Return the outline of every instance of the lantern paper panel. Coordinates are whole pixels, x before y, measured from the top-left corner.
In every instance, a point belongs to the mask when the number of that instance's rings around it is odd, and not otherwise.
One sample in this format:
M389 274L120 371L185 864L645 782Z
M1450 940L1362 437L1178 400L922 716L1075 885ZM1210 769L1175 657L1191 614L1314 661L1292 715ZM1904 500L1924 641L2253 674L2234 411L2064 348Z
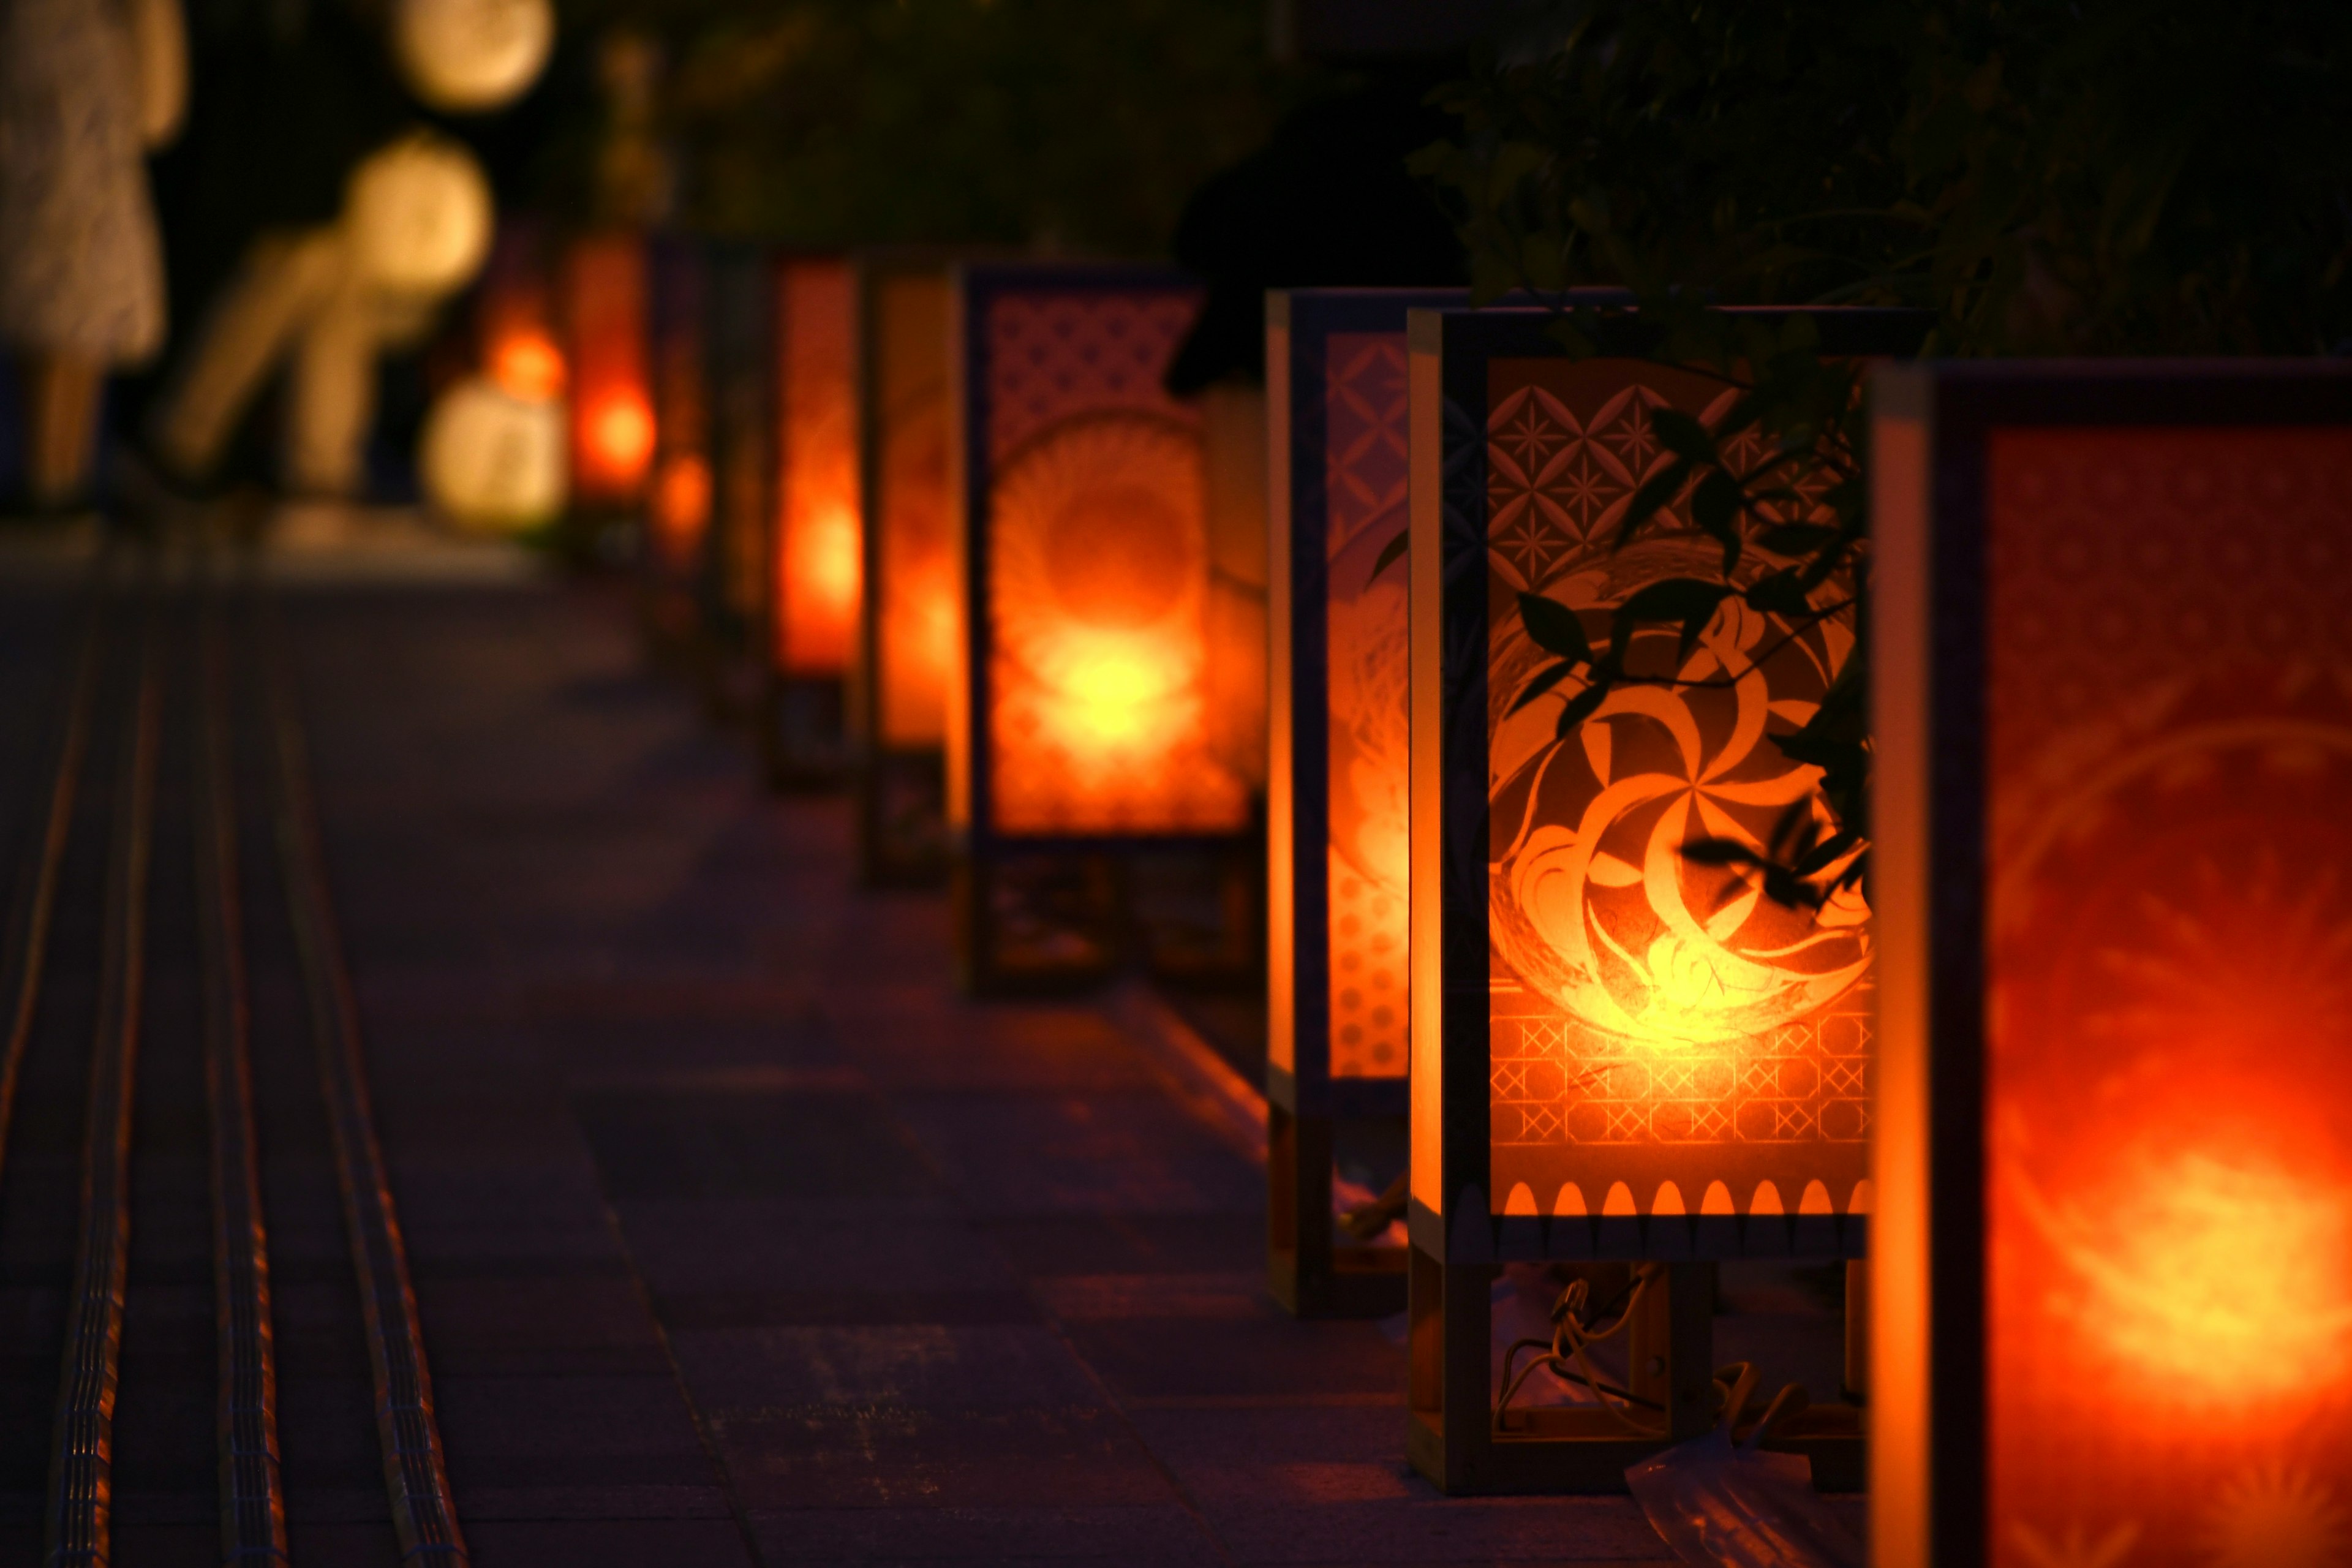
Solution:
M1272 695L1268 910L1269 1268L1274 1294L1300 1316L1389 1314L1403 1303L1403 1252L1386 1238L1356 1246L1338 1221L1336 1162L1349 1147L1376 1189L1390 1170L1367 1157L1402 1126L1407 1052L1406 865L1408 818L1405 562L1386 552L1407 528L1406 310L1466 305L1463 290L1308 289L1269 293L1266 321L1271 518L1269 680Z
M655 436L652 482L647 509L648 558L656 580L675 584L692 578L700 567L713 508L710 416L706 374L705 317L709 287L707 261L700 250L687 241L674 239L656 244L654 254L652 332Z
M536 402L559 402L565 395L568 371L553 322L554 308L542 231L534 221L502 218L476 295L474 322L480 368L489 380L511 397Z
M1883 599L1880 668L1882 876L1918 879L1887 937L1915 965L1890 992L1888 1194L1906 1201L1886 1217L1936 1289L1882 1322L1895 1444L1879 1561L2039 1567L2070 1551L2130 1568L2343 1562L2352 1555L2352 1010L2343 1000L2352 935L2352 378L2324 365L1912 372L1877 391Z
M858 639L851 703L862 864L869 882L916 883L934 881L946 873L945 744L949 693L961 626L955 572L956 528L950 477L951 262L939 256L887 254L862 258L856 266L859 473L865 516Z
M971 526L970 595L980 616L971 660L973 724L950 746L971 745L970 760L950 759L951 776L968 782L968 820L975 838L1069 838L1233 834L1248 821L1245 783L1214 754L1209 703L1209 530L1199 415L1166 394L1160 380L1198 310L1197 288L1153 269L1006 265L967 268L962 305L965 394L962 437Z
M1210 578L1204 637L1207 652L1205 681L1212 752L1255 795L1266 790L1268 761L1268 424L1265 388L1227 379L1205 387L1197 396L1203 437L1203 479L1208 524Z
M781 407L778 541L774 552L773 657L777 669L785 675L839 678L847 669L856 636L861 573L855 376L855 291L849 265L839 258L806 258L788 259L779 268L777 300L780 322L778 378Z
M1528 637L1520 595L1536 595L1577 613L1592 641L1606 642L1612 612L1649 583L1718 574L1723 552L1691 522L1685 498L1621 551L1615 529L1635 490L1672 462L1651 421L1664 407L1719 424L1738 395L1714 376L1641 361L1493 354L1477 390L1483 485L1470 515L1483 551L1482 668L1470 668L1465 629L1452 625L1450 689L1477 701L1486 740L1475 784L1486 828L1477 902L1486 941L1488 1167L1474 1182L1480 1202L1529 1245L1559 1256L1781 1253L1796 1219L1807 1251L1859 1252L1867 1207L1872 935L1860 893L1842 894L1820 913L1778 906L1736 871L1685 863L1681 847L1702 837L1765 843L1781 815L1813 798L1819 771L1790 762L1770 741L1803 723L1855 647L1851 609L1795 625L1730 600L1685 658L1669 626L1641 632L1628 664L1672 679L1619 689L1566 740L1556 734L1560 710L1582 688L1574 678L1531 696L1528 688L1555 660ZM1741 583L1784 564L1751 548L1739 563ZM1851 584L1829 583L1814 595L1823 607L1851 597ZM1733 459L1761 458L1749 437L1727 445Z
M939 746L944 742L947 691L959 620L955 599L953 525L949 480L950 279L943 267L915 273L880 275L872 283L870 358L876 539L871 559L877 733L886 746Z
M647 367L648 281L645 243L635 236L607 235L577 241L565 256L559 279L571 389L572 492L575 503L599 507L627 507L641 499L655 445L655 425Z

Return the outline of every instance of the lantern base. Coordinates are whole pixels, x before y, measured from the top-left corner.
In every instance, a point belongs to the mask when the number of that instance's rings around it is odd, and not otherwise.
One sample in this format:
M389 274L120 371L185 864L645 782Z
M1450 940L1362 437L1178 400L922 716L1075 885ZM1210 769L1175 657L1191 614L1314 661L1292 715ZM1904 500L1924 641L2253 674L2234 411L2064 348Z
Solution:
M1409 1259L1410 1317L1408 1458L1415 1468L1448 1495L1593 1494L1625 1492L1625 1469L1675 1444L1703 1435L1715 1425L1713 1382L1714 1265L1703 1262L1646 1265L1661 1271L1643 1296L1629 1331L1630 1391L1659 1412L1664 1430L1658 1436L1635 1433L1604 1409L1590 1406L1514 1409L1506 1428L1496 1425L1491 1354L1492 1285L1498 1269L1492 1264L1445 1264L1415 1246ZM1859 1492L1865 1482L1864 1412L1849 1404L1811 1406L1780 1425L1768 1447L1808 1458L1817 1490Z
M1086 988L1104 980L1118 967L1125 947L1118 869L1108 854L1033 851L983 856L959 851L950 874L960 978L969 994L988 996L1057 994Z
M1333 1185L1335 1117L1297 1113L1270 1100L1268 1107L1268 1278L1270 1292L1283 1308L1300 1319L1382 1318L1395 1314L1406 1306L1407 1247L1389 1245L1343 1246L1335 1233Z
M760 703L758 731L764 770L771 789L780 793L814 793L840 787L847 770L844 681L839 677L783 674L771 669Z
M925 889L939 886L948 871L944 756L939 748L892 747L874 749L858 760L854 775L861 879L866 887L879 889Z

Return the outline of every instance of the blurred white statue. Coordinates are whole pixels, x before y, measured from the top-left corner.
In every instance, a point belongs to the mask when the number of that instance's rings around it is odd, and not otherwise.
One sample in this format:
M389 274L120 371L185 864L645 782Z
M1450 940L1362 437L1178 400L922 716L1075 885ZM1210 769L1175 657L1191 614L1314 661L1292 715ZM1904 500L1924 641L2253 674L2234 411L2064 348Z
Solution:
M75 503L89 487L102 383L110 369L140 364L158 351L166 330L163 257L143 160L147 151L172 139L184 115L187 95L186 38L178 0L0 0L0 338L18 353L26 374L28 422L28 487L35 504L49 509Z
M365 441L374 416L375 369L380 355L421 342L442 303L473 279L488 255L496 216L488 180L470 152L446 135L418 128L371 153L349 174L341 211L333 225L258 237L209 309L201 330L151 416L151 444L155 456L183 480L210 478L254 396L281 366L288 376L282 479L291 494L347 499L363 490ZM554 30L549 0L401 0L391 16L393 54L410 89L427 104L476 112L501 107L526 90L543 68Z

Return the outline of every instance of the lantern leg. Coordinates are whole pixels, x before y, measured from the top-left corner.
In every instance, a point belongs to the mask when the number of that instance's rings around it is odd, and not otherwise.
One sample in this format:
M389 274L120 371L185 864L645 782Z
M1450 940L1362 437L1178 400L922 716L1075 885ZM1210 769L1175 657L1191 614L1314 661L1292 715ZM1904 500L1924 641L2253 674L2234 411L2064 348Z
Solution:
M1025 851L1011 854L960 845L950 866L950 891L960 983L969 994L983 996L1062 994L1092 985L1115 972L1128 945L1119 913L1124 905L1115 858L1099 851Z
M1270 1099L1268 1108L1268 1273L1270 1291L1284 1308L1301 1319L1376 1318L1391 1315L1406 1307L1406 1249L1391 1246L1339 1246L1333 1213L1334 1118L1297 1112Z
M845 692L840 678L784 674L771 668L762 700L759 738L769 787L779 793L819 792L839 786L845 771Z

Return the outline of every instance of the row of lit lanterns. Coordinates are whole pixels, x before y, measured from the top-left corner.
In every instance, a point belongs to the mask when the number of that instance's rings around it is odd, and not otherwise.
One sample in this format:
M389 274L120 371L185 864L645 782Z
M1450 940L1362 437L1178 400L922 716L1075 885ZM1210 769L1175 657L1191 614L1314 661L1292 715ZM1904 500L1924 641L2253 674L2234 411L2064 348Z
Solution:
M1259 619L1217 616L1219 533L1201 416L1158 384L1196 301L1182 280L1139 269L788 259L776 268L776 479L764 531L764 643L776 682L841 686L870 871L884 878L955 862L970 974L986 979L991 858L1044 847L1234 837L1266 789L1274 1284L1303 1313L1411 1310L1412 1460L1452 1491L1612 1486L1631 1461L1715 1418L1707 1265L1749 1256L1853 1259L1848 1397L1783 1422L1775 1443L1858 1485L1867 1429L1878 1562L2332 1563L2352 1550L2352 1083L2345 1068L2352 679L2339 552L2352 533L2352 379L2313 365L1894 368L1874 380L1876 807L1873 896L1798 911L1677 852L1695 837L1762 839L1819 776L1776 749L1861 646L1851 611L1792 628L1736 604L1678 651L1677 682L1621 692L1564 733L1521 607L1535 595L1606 636L1612 611L1650 581L1707 573L1717 553L1680 509L1640 547L1615 550L1611 521L1663 461L1654 414L1721 417L1719 382L1634 357L1567 358L1535 310L1475 310L1442 293L1304 289L1270 300ZM1623 1384L1500 1414L1488 1348L1493 1270L1510 1259L1636 1267ZM709 494L665 500L642 315L615 309L606 344L572 302L573 481L581 496L641 497L698 559ZM1358 1245L1332 1217L1331 1139L1357 1116L1409 1116L1412 1162L1402 1229ZM1270 668L1269 749L1255 765L1214 734L1222 670ZM643 253L623 245L570 263L567 285L644 300ZM1903 325L1861 317L1825 327L1838 353L1899 353ZM498 379L546 384L535 345ZM2191 607L2204 634L2149 624Z

